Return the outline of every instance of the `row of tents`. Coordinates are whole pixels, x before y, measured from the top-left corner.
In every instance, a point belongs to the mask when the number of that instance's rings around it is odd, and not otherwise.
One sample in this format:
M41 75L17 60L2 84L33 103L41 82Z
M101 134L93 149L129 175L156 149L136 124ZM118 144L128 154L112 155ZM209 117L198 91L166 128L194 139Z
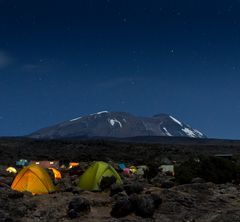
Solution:
M27 191L33 194L45 194L50 193L56 191L56 188L50 176L45 169L35 164L33 164L23 168L16 176L11 186L12 190L22 191L20 192ZM110 164L103 162L99 161L94 163L80 176L78 185L81 189L85 190L94 191L99 191L101 182L104 177L114 177L117 184L123 184L120 175L116 171ZM55 170L59 172L61 176L61 172L56 169Z
M12 189L20 191L28 191L34 194L43 194L52 192L57 190L51 178L46 169L51 170L54 176L55 181L58 181L62 179L62 175L59 169L64 167L60 167L59 161L28 161L23 159L16 162L16 166L22 166L23 168L17 173L17 171L14 167L10 167L6 169L9 172L17 174L14 180L11 187ZM114 177L117 184L121 184L122 182L121 178L117 171L108 163L100 161L94 163L83 173L79 174L79 181L78 185L82 190L96 191L100 190L100 186L101 182L104 177ZM148 167L144 165L142 166L133 166L127 167L125 163L121 163L114 167L126 175L143 175L146 170L148 170ZM163 172L169 172L174 176L174 165L162 165L158 168ZM79 166L79 163L73 162L69 162L67 169L70 169Z
M77 162L61 163L59 162L61 161L56 160L52 161L54 160L49 161L47 160L39 161L33 160L29 161L25 159L19 159L21 160L16 161L16 166L19 167L23 167L34 164L38 165L44 168L57 168L55 169L62 168L70 168L78 166L80 164Z

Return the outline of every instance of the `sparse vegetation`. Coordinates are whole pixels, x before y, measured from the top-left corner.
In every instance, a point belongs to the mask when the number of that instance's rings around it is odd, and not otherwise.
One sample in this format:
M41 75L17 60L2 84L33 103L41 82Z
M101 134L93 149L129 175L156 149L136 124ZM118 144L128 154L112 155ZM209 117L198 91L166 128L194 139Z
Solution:
M238 170L237 164L235 162L221 158L211 156L207 157L206 156L202 157L189 159L189 160L184 162L177 167L176 168L176 181L181 184L187 183L191 182L193 178L199 177L204 179L204 180L216 183L223 183L232 182L237 180Z

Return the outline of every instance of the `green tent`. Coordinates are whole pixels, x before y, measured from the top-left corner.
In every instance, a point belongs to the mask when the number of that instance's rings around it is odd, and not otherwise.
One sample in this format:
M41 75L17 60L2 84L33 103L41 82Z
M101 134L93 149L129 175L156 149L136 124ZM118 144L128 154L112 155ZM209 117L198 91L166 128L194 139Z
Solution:
M99 191L100 189L100 184L103 177L109 177L114 176L116 179L116 184L122 184L122 181L120 176L119 175L112 166L107 163L99 161L100 162L96 162L93 164L86 170L84 174L80 176L79 181L79 187L84 190L95 191Z

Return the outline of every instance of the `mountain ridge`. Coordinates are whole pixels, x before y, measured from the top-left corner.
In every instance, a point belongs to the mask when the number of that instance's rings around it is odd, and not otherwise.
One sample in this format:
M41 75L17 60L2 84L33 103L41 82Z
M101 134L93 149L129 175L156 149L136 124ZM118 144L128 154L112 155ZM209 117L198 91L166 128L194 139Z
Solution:
M29 137L38 139L45 138L55 139L58 138L68 138L81 136L90 137L113 137L120 138L142 136L159 136L182 137L203 138L207 138L203 133L180 121L174 117L170 115L163 113L157 114L151 117L142 117L136 116L130 113L124 112L117 112L101 111L96 113L95 113L84 116L77 117L36 131L29 135Z

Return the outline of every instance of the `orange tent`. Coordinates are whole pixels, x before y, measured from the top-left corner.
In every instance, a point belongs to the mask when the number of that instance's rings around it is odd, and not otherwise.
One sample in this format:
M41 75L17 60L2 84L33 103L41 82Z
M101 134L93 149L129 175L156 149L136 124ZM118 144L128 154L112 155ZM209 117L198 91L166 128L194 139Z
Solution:
M36 165L31 165L27 167L25 167L18 173L13 182L11 186L12 190L23 191L27 191L32 193L33 194L46 194L50 192L52 192L56 190L50 177L48 173L42 168Z
M69 164L69 168L71 168L79 166L79 163L75 162L70 162Z
M58 170L54 168L50 168L48 169L52 170L53 174L54 174L54 178L57 180L58 180L62 179L61 172Z

